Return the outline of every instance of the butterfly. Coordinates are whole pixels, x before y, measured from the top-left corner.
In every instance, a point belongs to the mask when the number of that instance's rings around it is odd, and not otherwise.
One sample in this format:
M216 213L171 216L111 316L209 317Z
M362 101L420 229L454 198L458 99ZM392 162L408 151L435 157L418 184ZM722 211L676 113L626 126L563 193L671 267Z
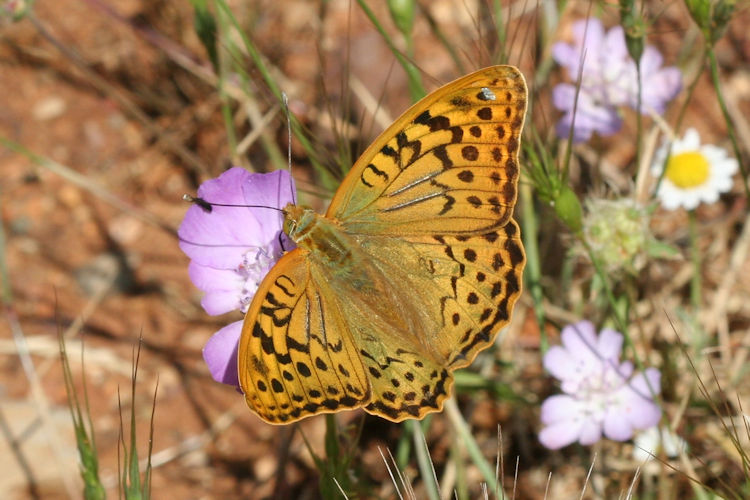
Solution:
M500 328L507 323L520 292L525 258L518 225L512 218L519 174L518 154L527 101L526 82L517 67L495 65L475 72L437 89L407 110L367 148L341 183L324 217L307 208L290 204L284 208L284 231L298 246L282 256L263 279L245 317L238 352L239 381L248 406L264 420L274 424L290 423L312 415L357 408L396 422L440 411L453 386L453 370L469 365L480 351L492 344Z

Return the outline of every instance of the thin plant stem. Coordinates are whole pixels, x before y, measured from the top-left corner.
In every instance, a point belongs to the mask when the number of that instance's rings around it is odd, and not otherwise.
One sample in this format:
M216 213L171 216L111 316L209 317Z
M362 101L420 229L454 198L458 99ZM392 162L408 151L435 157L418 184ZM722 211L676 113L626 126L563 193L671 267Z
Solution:
M432 500L440 500L439 490L434 470L421 426L420 422L416 420L409 420L408 424L411 428L414 448L416 453L417 461L421 476L429 499Z
M689 229L691 253L691 258L693 269L691 280L690 298L695 314L699 311L701 303L701 261L698 240L697 218L694 210L689 210Z
M448 418L467 450L472 461L478 468L490 491L499 491L499 487L494 468L484 457L468 425L459 410L454 398L449 398L444 405L444 409Z
M522 183L520 187L520 198L523 230L522 235L527 258L524 277L533 301L535 314L540 331L540 348L542 353L547 352L548 342L544 327L546 319L543 304L543 292L541 284L541 268L537 235L538 231L538 220L534 205L534 199L532 195L532 187L530 183Z
M356 0L360 7L381 35L391 51L407 74L408 86L411 98L414 103L426 95L426 92L422 83L420 71L403 53L396 48L391 39L371 9L370 9L365 0Z
M225 127L231 160L235 164L239 163L239 159L237 153L237 146L238 142L236 129L234 125L231 103L231 99L227 92L226 87L227 76L230 72L231 59L232 55L225 52L221 51L218 56L217 78L218 76L217 88L221 105L221 112ZM229 35L228 23L225 18L226 14L220 10L217 16L226 44L231 47L232 39Z
M643 129L642 118L642 80L641 73L642 69L639 61L636 61L637 87L637 96L636 119L636 160L634 164L637 168L641 164L642 148L642 133Z
M596 272L600 279L610 306L612 310L614 319L620 332L624 334L628 343L631 343L628 335L626 331L626 318L622 316L621 307L619 307L607 274L601 265L597 256L587 241L583 238L580 239L594 267Z
M750 198L750 188L748 185L748 173L742 157L735 133L734 126L726 105L721 88L719 77L718 65L713 47L709 47L707 53L708 59L710 64L711 76L721 110L727 125L727 131L742 175L746 198Z

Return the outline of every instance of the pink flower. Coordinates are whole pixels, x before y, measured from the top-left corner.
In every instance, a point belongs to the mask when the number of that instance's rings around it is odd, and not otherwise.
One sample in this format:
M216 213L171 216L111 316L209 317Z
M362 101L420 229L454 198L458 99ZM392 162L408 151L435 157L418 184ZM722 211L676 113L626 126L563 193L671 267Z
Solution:
M627 106L636 109L638 105L638 75L635 63L627 52L623 28L617 25L606 32L598 18L576 21L573 26L574 44L559 42L552 47L552 57L562 66L566 68L571 78L578 79L580 71L580 89L576 106L576 84L562 83L553 88L553 105L564 113L556 128L559 137L566 138L573 126L573 141L578 142L588 140L595 131L604 136L613 134L620 129L622 121L617 108ZM663 114L667 102L673 99L681 89L681 72L675 67L662 67L663 59L658 50L651 46L646 46L641 57L641 112L645 114L652 113Z
M550 397L543 402L541 410L541 420L544 426L539 435L540 442L547 448L558 449L577 441L584 445L592 445L604 436L612 440L623 441L630 439L635 430L646 429L657 424L661 415L660 407L653 400L660 390L660 372L654 368L647 368L644 373L633 374L633 363L619 361L623 339L622 334L605 328L597 337L594 325L586 320L564 328L561 335L563 346L551 347L544 358L544 367L560 381L563 394Z
M267 174L254 174L235 166L216 178L206 181L198 188L198 196L212 206L210 210L200 204L190 206L178 231L180 248L191 258L188 270L191 279L198 288L205 292L201 304L208 314L217 315L236 310L245 313L263 278L284 252L294 247L294 243L283 233L283 215L280 210L289 203L296 203L294 184L287 171L278 171ZM243 322L238 321L223 328L214 334L204 348L204 358L214 379L227 384L238 385L236 367L237 346ZM237 206L218 206L213 204L233 205Z

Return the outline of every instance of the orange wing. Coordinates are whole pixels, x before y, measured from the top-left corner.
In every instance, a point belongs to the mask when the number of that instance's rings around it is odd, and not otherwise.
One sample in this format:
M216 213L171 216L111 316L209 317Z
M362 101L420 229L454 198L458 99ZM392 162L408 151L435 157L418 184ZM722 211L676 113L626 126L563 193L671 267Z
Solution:
M329 284L316 281L313 276L307 250L298 248L283 256L264 279L257 292L245 319L238 352L239 379L247 404L266 421L277 424L287 423L312 414L332 412L361 406L370 399L370 389L358 351L337 301L337 295L329 289Z
M527 100L525 80L520 72L512 66L495 66L480 70L441 87L407 110L360 157L340 186L327 212L326 216L340 220L348 232L362 234L413 234L478 233L493 230L504 225L511 217L516 198L517 182L519 176L518 153Z

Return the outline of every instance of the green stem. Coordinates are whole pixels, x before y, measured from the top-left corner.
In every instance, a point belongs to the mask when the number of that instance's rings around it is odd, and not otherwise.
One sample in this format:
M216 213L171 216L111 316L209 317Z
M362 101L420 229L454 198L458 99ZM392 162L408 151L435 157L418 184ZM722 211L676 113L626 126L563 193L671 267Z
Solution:
M636 138L636 163L635 161L636 172L640 166L642 151L642 99L641 68L640 61L636 61L637 79L638 83L637 88L637 106L636 125L637 129Z
M461 60L455 47L456 46L455 41L449 39L447 35L442 31L427 5L424 5L424 1L419 1L417 5L428 24L433 34L448 53L457 69L459 74L463 74L467 73L465 66Z
M454 398L450 398L445 402L444 407L446 414L467 450L472 461L476 465L487 484L487 490L494 492L500 491L494 468L486 461L468 425L461 414L457 406Z
M689 227L691 251L691 257L693 268L690 293L691 301L695 315L699 311L701 304L701 261L698 240L697 218L694 210L689 210Z
M279 103L283 105L283 100L282 93L263 57L257 48L233 14L230 8L225 0L214 0L217 10L223 11L226 15L226 19L234 28L241 39L244 47L262 78L265 83L277 99ZM316 149L305 134L302 125L294 115L290 114L290 121L293 133L308 154L309 159L318 173L328 177L323 177L322 182L329 186L331 179L336 179L336 174L329 168L318 160ZM284 158L284 155L280 155L279 158ZM282 164L286 165L285 160Z
M544 326L546 321L543 304L543 292L541 284L541 268L538 243L538 221L534 206L534 200L532 194L532 188L530 183L520 183L520 196L521 208L523 217L521 221L523 229L522 234L527 260L524 277L533 301L535 315L540 331L540 347L543 354L548 348L548 341Z
M435 474L434 467L431 460L424 435L421 426L420 421L416 420L408 420L408 426L412 429L413 443L416 452L418 465L424 486L427 491L427 495L430 500L440 500L439 488Z
M407 74L409 91L413 102L417 101L427 94L422 84L421 75L417 67L410 61L397 49L373 12L369 7L365 0L357 0L357 2L383 38L387 45Z
M719 74L718 65L713 47L710 46L707 53L710 65L712 81L715 89L722 113L727 124L727 131L742 175L746 198L750 198L750 186L748 186L748 173L744 164L734 130L734 126L724 99L719 79Z
M618 329L628 338L626 331L626 319L622 315L621 309L618 305L617 301L607 275L594 251L585 239L581 238L580 240L591 260L596 272L600 279L611 309Z

